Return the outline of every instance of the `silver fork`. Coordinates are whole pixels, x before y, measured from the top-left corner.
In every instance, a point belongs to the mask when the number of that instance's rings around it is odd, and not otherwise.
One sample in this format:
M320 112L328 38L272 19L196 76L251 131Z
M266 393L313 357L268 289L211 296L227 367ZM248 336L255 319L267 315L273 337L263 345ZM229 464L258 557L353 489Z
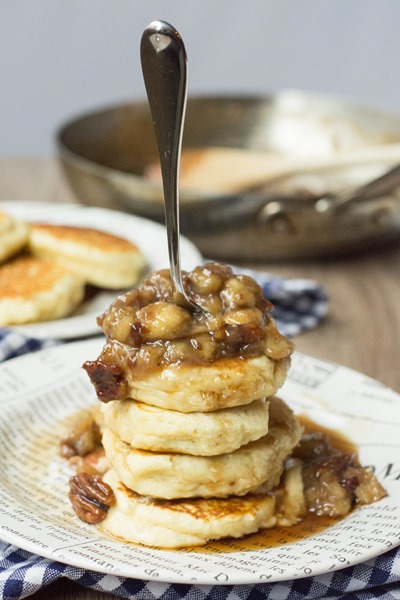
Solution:
M185 48L181 37L174 27L163 21L153 21L144 31L141 42L141 61L144 80L157 140L163 184L168 247L171 276L173 284L193 309L202 310L186 293L182 280L180 249L179 205L179 172L183 130L187 97L187 60Z

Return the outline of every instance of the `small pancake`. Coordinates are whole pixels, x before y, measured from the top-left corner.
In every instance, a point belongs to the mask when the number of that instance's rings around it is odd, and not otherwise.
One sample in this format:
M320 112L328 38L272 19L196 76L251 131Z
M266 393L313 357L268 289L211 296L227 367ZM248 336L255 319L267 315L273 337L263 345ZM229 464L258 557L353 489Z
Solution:
M136 245L120 237L98 230L64 225L42 224L32 224L30 238L30 250L35 256L52 260L76 273L88 283L100 287L118 289L129 288L137 283L146 263L144 256Z
M225 499L217 498L174 501L157 500L135 494L120 482L113 471L109 471L104 477L104 481L112 487L116 498L116 505L110 508L105 520L98 526L104 533L123 540L161 548L173 548L203 545L209 540L230 537L240 537L257 531L262 528L268 528L276 525L275 508L275 498L271 495L251 495L239 498L233 497Z
M268 434L268 403L264 398L242 407L236 407L205 413L198 412L186 413L162 409L132 400L114 401L101 405L105 426L131 447L156 452L168 452L207 456L217 455L234 451L241 447Z
M271 398L269 412L270 418L268 435L239 448L234 452L211 456L193 456L184 454L158 453L134 449L120 439L110 430L105 428L103 434L103 444L106 455L121 482L138 494L167 499L198 497L226 497L232 495L243 495L253 491L262 485L265 492L273 489L278 483L283 470L284 461L298 442L302 433L302 429L293 413L283 401L277 398Z
M106 518L99 526L103 532L123 541L140 543L161 548L174 548L203 545L210 540L216 540L229 537L238 538L251 533L276 526L291 526L299 522L305 515L306 509L301 471L301 466L294 463L286 469L278 488L271 493L265 494L259 489L255 493L239 497L175 500L162 500L141 496L130 490L119 481L114 471L110 470L104 475L104 480L114 491L116 503L108 512Z
M50 262L30 257L19 257L0 267L0 325L12 325L61 318L71 313L80 303L84 296L84 282L78 277L66 269Z
M29 228L28 224L10 215L0 211L0 263L4 262L24 248L28 241L29 232Z
M236 357L222 358L207 365L173 364L164 368L161 374L157 372L148 375L138 376L127 367L124 374L128 385L127 396L148 404L167 409L183 412L208 412L230 407L246 405L257 399L274 395L283 384L290 364L290 357L276 360L264 355L250 358Z

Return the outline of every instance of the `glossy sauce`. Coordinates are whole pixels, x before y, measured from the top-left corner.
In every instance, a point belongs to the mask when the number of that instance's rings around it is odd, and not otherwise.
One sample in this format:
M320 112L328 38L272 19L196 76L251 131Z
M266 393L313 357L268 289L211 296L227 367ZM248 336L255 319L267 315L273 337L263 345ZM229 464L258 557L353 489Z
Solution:
M298 415L298 421L302 424L305 433L311 433L316 432L323 433L329 436L332 447L336 448L338 450L345 453L352 453L357 455L358 453L357 447L347 438L335 430L330 429L314 422L308 417L304 415Z
M276 547L298 542L326 530L340 520L324 516L319 517L309 512L307 517L297 524L289 527L276 527L251 534L240 539L229 539L211 542L204 546L196 548L191 548L189 552L203 553L255 551L262 549ZM338 432L317 424L307 417L299 414L298 419L304 427L305 433L319 432L327 434L333 447L343 452L357 454L357 448L350 440L343 436Z
M239 539L226 539L209 543L204 546L189 549L190 552L212 554L220 552L227 553L233 552L256 551L267 548L272 548L298 542L317 534L325 530L337 522L338 519L323 517L319 517L311 514L297 524L289 527L276 527L258 532Z

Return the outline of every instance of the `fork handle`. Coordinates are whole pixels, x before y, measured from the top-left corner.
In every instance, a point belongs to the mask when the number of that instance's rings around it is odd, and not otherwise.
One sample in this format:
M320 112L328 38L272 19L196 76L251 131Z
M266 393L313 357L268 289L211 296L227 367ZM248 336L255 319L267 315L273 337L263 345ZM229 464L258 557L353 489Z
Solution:
M163 21L153 21L143 32L141 43L141 60L144 80L157 140L163 183L165 207L165 214L171 275L174 285L190 304L193 303L187 296L183 288L180 263L179 236L179 175L180 159L187 95L187 59L184 44L178 32L169 24Z

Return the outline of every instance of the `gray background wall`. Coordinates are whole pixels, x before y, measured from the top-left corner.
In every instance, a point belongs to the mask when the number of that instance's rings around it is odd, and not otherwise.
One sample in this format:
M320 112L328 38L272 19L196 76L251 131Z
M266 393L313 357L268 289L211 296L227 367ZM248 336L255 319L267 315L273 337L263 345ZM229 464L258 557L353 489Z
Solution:
M53 134L59 124L77 113L107 104L145 97L139 57L139 44L143 29L153 19L164 19L175 25L184 38L189 59L189 93L225 92L269 93L281 88L295 88L333 93L400 109L400 1L394 0L0 0L0 155L50 155L54 150Z

